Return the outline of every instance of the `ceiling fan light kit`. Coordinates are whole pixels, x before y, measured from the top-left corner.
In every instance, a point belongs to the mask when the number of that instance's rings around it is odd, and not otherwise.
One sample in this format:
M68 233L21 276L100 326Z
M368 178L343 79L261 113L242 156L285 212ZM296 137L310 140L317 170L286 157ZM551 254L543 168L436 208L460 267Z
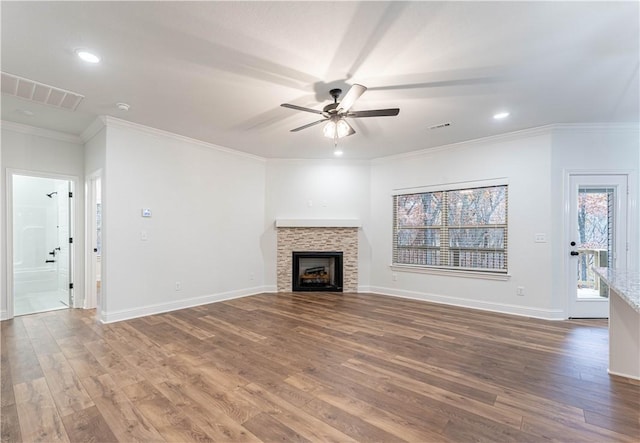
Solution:
M337 135L336 132L336 123L332 121L330 121L324 126L323 131L323 133L325 137L329 138L333 138Z
M330 119L324 127L323 129L323 133L325 137L334 139L335 138L341 138L355 133L349 124L345 120L337 116Z
M361 111L349 111L358 98L366 91L367 87L357 84L353 84L341 102L337 101L343 91L340 89L334 89L330 90L330 94L334 101L324 107L322 111L318 110L285 103L280 105L283 107L323 115L323 119L292 129L291 132L296 132L321 123L327 122L323 129L323 135L328 138L336 139L355 134L355 130L351 126L346 120L347 117L352 118L374 117L385 116L397 116L399 112L398 108L385 109Z

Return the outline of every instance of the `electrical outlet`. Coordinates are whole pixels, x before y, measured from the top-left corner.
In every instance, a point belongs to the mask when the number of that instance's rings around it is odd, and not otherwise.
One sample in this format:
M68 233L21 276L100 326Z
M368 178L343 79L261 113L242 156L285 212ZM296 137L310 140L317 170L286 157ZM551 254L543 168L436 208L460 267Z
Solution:
M397 273L392 273L392 279L393 281L397 281Z
M253 272L252 272L250 273L249 274L249 280L252 281L253 281L255 277Z
M547 242L546 235L545 233L536 233L534 237L534 242L539 243L545 243Z
M524 287L522 286L518 286L516 289L516 295L519 296L524 296Z
M175 290L177 291L181 291L182 287L181 289L181 282L177 281L175 284Z

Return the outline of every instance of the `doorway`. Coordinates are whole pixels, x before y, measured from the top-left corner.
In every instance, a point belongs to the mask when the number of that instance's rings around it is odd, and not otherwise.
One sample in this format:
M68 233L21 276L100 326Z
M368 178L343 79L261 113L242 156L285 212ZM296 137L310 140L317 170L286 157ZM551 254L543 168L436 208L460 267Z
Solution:
M12 173L9 178L11 182L11 241L12 295L13 315L17 316L59 309L65 309L72 305L72 219L71 214L72 182L66 179L31 175L20 173Z
M86 284L84 308L89 309L97 308L98 318L100 315L101 308L102 278L102 203L101 170L87 176L85 193L86 197L86 244L88 245L86 259Z
M611 175L571 174L569 178L569 207L567 259L569 297L568 314L569 318L608 318L609 314L608 288L592 270L596 267L627 268L627 175Z

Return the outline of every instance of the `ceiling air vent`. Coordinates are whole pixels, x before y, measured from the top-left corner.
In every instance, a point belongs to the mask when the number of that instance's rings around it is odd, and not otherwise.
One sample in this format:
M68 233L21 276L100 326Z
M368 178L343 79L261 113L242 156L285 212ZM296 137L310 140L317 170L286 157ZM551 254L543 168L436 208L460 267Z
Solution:
M429 127L430 130L438 129L443 128L450 126L451 126L452 123L450 122L445 122L447 123L442 123L435 125Z
M1 89L3 94L14 96L37 103L44 104L72 111L75 111L84 96L76 93L13 75L2 71L1 76Z

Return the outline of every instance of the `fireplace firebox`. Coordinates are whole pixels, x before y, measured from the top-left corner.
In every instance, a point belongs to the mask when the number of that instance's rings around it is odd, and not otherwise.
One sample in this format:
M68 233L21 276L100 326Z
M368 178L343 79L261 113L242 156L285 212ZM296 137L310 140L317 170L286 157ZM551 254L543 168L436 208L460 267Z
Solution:
M299 252L293 251L292 254L292 287L293 291L318 291L339 292L343 291L343 252L319 252L309 251Z

